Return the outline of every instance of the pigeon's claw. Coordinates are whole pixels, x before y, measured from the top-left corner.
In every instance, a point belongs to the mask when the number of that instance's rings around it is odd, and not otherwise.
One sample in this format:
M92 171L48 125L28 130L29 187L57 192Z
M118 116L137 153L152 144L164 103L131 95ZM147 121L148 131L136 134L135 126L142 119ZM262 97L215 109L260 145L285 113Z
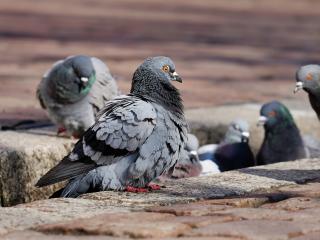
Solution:
M149 189L152 190L160 190L161 188L161 186L153 183L149 183L148 186Z
M127 186L125 190L125 191L129 192L138 193L148 192L148 189L144 188L138 188L130 186Z
M67 131L65 127L59 127L57 131L57 135L59 135L66 132Z

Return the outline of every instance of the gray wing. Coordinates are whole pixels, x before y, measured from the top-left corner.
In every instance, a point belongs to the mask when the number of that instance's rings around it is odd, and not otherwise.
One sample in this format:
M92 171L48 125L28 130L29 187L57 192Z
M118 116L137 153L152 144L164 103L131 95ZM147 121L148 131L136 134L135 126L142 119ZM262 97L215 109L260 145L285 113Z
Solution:
M139 158L130 167L128 174L128 178L135 178L145 182L151 181L165 172L167 173L172 172L174 166L178 160L187 138L187 128L185 120L177 118L168 111L156 105L157 117L157 124L154 130L154 134L150 135L146 142L141 147L139 153ZM140 182L139 185L143 186L144 182ZM139 177L144 174L143 178Z
M108 102L106 106L95 124L85 132L83 136L76 144L72 152L38 181L37 186L43 186L51 184L78 176L102 165L109 165L119 160L124 157L135 154L152 133L156 125L157 113L151 104L133 96L122 96Z
M92 57L91 60L95 70L96 74L96 80L91 89L89 101L92 106L96 115L97 111L98 112L105 106L106 102L114 98L118 95L118 88L116 82L112 76L108 67L100 60L98 58Z

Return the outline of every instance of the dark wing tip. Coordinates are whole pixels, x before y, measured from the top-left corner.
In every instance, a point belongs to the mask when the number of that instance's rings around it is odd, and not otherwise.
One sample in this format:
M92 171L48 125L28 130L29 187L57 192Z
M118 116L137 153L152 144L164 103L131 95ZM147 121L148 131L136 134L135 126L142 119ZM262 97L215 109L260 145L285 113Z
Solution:
M35 185L37 187L42 187L60 182L80 175L88 172L96 167L96 164L93 162L71 161L70 161L68 157L65 157L59 164L50 170L43 176L41 177Z

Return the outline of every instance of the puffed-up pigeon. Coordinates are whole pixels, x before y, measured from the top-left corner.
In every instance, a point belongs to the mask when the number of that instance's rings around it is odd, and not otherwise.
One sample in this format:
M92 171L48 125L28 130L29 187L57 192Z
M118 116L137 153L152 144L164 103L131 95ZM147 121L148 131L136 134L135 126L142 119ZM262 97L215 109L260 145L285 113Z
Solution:
M59 128L58 133L64 132L69 136L80 137L95 121L95 116L103 107L107 101L112 99L118 95L118 90L117 85L108 68L102 61L97 58L81 55L67 57L66 59L58 61L44 75L37 89L37 96L41 105L47 112L49 117Z
M265 133L263 142L257 156L257 164L261 165L273 163L293 160L305 158L307 154L302 137L301 138L300 132L290 112L286 106L281 103L277 101L272 101L265 104L261 107L259 120L258 125L264 125Z

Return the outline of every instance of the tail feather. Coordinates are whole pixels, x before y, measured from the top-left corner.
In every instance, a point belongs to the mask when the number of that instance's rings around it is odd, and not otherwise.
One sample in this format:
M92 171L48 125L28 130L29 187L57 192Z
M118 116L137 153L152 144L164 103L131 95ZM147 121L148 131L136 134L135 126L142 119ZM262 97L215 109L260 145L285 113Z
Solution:
M40 187L46 186L49 185L69 179L76 177L80 175L88 172L96 167L96 164L92 162L72 161L70 161L68 157L65 157L59 164L50 170L43 176L38 181L35 186Z

